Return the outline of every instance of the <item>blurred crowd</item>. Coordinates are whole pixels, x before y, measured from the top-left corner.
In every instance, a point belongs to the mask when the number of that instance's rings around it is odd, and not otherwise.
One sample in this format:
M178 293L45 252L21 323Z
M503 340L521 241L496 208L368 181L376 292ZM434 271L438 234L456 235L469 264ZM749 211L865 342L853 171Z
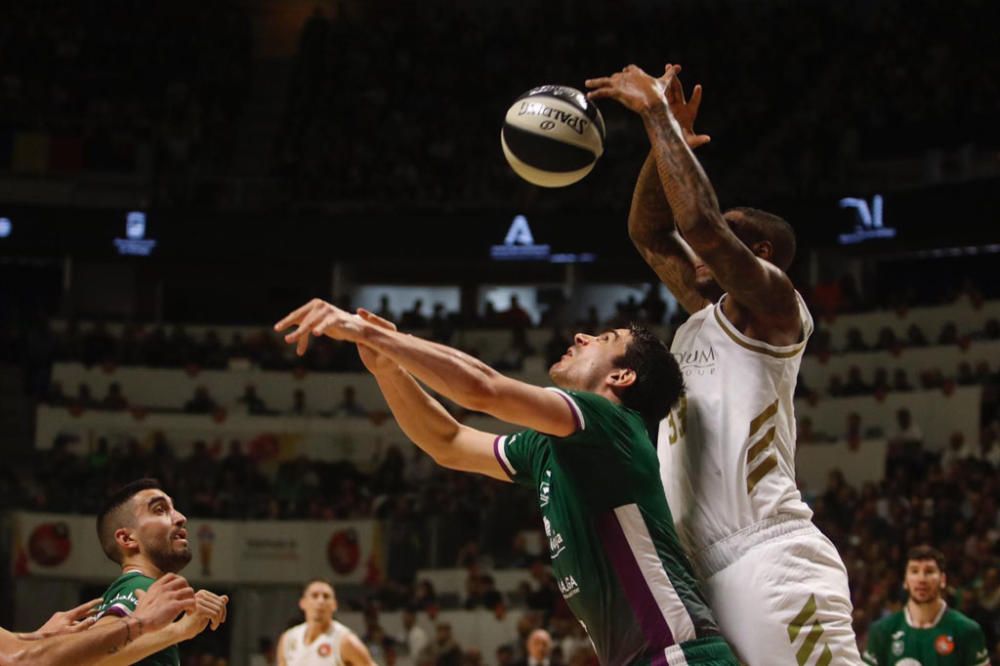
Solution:
M997 5L980 0L924 3L917 12L900 0L799 5L782 2L750 3L719 0L675 3L631 2L624 6L604 3L552 2L540 5L439 2L414 5L380 2L317 11L303 27L285 123L277 149L278 170L296 196L307 199L391 201L453 205L530 198L538 192L518 182L503 160L496 140L504 112L518 95L537 84L558 83L581 88L586 77L607 75L632 61L658 74L666 62L681 62L687 83L703 82L706 92L700 125L714 140L702 151L717 185L729 195L804 194L842 185L862 160L912 157L957 150L967 157L999 140L991 115L1000 102L1000 89L982 58L997 59L989 26L999 18ZM629 191L647 144L639 123L607 103L609 157L596 168L603 187L588 190L588 202L612 203ZM545 203L557 206L579 205L574 189L546 193Z
M187 198L199 174L228 169L235 139L234 129L246 96L251 62L250 19L244 4L230 1L206 3L184 0L168 3L151 3L134 0L111 3L42 1L10 4L0 25L0 171L70 175L81 172L135 174L154 184L158 202L170 204L175 197Z
M631 61L657 73L667 61L682 62L687 83L703 82L706 94L700 126L714 138L701 152L718 187L730 197L812 194L843 186L863 162L887 158L924 160L932 178L961 176L977 155L1000 143L992 116L1000 101L1000 85L988 73L998 66L991 28L999 18L997 4L979 0L923 3L917 12L901 0L796 5L783 2L747 3L736 0L670 3L634 1L622 6L598 2L464 3L445 0L415 4L382 1L366 3L332 2L318 8L302 27L281 120L268 161L287 201L361 202L446 207L532 201L540 192L519 181L504 162L496 139L505 109L526 89L549 82L583 87L584 78L609 74ZM246 109L253 65L251 25L256 17L243 3L61 3L47 0L15 5L0 28L0 169L29 174L124 173L151 177L157 202L169 204L228 200L196 189L217 187L233 171L235 135ZM588 204L617 204L629 192L647 143L643 131L630 115L606 103L609 156L596 167L603 186L588 192ZM579 206L575 188L545 193L544 206Z

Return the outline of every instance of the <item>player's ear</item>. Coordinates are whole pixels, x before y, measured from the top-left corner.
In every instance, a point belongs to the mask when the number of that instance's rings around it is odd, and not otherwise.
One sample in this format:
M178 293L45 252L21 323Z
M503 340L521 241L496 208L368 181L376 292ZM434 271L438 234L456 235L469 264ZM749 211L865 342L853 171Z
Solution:
M757 256L766 261L773 262L773 246L770 241L764 240L756 242L751 245L751 249L755 256Z
M607 384L612 387L622 389L634 384L637 379L635 371L629 368L616 368L608 375Z
M114 537L117 544L122 551L126 551L137 546L137 541L130 529L123 527L116 530L114 534Z
M942 572L940 578L941 580L940 585L940 589L944 591L947 587L947 574L946 574Z

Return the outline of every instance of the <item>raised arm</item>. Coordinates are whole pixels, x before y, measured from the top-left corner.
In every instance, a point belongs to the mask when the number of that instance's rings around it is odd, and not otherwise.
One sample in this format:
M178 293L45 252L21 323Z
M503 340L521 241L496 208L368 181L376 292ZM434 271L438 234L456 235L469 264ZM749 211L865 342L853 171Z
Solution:
M643 165L635 186L628 220L629 236L639 253L687 312L695 313L710 302L694 288L695 268L689 247L676 231L672 214L661 185L654 154L650 152Z
M503 421L559 437L566 437L578 430L574 414L566 399L554 392L504 376L481 361L453 348L375 325L358 315L347 313L324 301L315 299L289 315L275 326L277 331L296 325L298 329L285 337L286 341L296 345L299 353L304 354L310 335L323 335L369 347L391 360L429 388L468 409L487 413Z
M651 150L643 164L635 185L628 220L629 237L642 257L685 309L692 314L708 304L708 300L696 291L694 284L695 268L690 248L676 231L673 214L664 193L657 168L655 152ZM702 90L700 84L694 87L690 101L686 99L680 80L675 75L665 92L671 109L682 128L686 142L692 150L710 141L710 136L695 133L693 126L701 104Z
M674 68L668 65L662 78L654 78L631 64L624 71L611 76L588 81L591 99L610 98L615 99L641 116L650 141L663 191L672 211L676 228L710 270L722 289L755 316L797 316L797 304L791 282L783 272L774 265L759 258L737 237L723 217L713 187L684 138L683 130L671 111L665 93L676 73Z

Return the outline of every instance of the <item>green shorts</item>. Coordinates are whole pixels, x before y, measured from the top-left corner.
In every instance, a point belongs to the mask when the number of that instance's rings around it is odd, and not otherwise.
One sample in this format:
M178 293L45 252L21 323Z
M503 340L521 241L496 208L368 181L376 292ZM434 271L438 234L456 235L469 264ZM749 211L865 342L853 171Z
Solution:
M631 666L673 666L683 664L687 666L740 666L740 663L724 639L720 636L711 636L694 640L668 648L652 658L647 658L634 662Z

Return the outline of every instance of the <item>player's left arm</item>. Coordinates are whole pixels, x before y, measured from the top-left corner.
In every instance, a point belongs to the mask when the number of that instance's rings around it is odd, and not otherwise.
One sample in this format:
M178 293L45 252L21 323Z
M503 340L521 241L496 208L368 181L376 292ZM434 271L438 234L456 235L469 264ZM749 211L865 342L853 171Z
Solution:
M377 666L371 656L370 652L361 640L353 633L353 632L347 634L341 639L340 648L341 657L347 666Z
M325 301L314 299L286 317L274 327L280 331L294 325L298 327L296 331L285 336L286 342L297 345L298 354L304 353L311 335L323 335L369 347L395 363L431 389L468 409L487 413L501 420L557 437L568 437L578 429L571 406L559 394L503 375L481 361L456 349L373 324L360 315L348 313Z
M610 98L618 101L642 117L652 148L664 193L672 211L676 227L686 241L711 270L718 283L735 300L756 316L798 323L798 304L791 281L780 269L756 256L733 232L722 215L715 192L707 176L685 140L683 130L668 105L665 93L677 71L669 65L663 77L655 78L632 64L612 76L588 81L590 99Z
M989 651L987 647L984 632L978 623L971 622L971 625L961 638L960 648L962 652L962 666L989 666L990 662Z

